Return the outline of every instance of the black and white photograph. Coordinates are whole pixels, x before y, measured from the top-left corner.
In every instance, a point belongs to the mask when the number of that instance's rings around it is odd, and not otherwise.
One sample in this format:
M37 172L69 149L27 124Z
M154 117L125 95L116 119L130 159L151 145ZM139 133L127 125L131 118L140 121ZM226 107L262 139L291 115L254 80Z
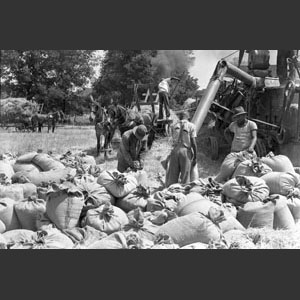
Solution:
M81 50L27 50L1 50L0 61L1 75L0 124L0 249L56 249L89 250L94 249L183 250L300 249L300 50Z

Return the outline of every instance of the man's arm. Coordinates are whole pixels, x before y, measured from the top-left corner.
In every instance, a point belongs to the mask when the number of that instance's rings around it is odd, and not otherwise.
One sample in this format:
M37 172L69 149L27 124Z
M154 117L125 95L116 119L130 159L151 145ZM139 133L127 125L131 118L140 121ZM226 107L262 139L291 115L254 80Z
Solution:
M193 151L192 166L193 168L196 165L197 161L197 148L196 139L197 135L195 126L193 123L192 128L190 134L190 139L192 151Z
M129 144L129 137L127 135L123 134L122 139L121 146L120 144L121 151L126 162L131 166L133 166L133 162L129 149L130 149Z
M228 143L229 144L231 144L233 140L233 136L232 136L233 134L231 130L231 127L230 126L228 127L224 130L224 136L226 140Z
M249 152L253 152L257 141L257 130L253 130L251 131L252 137L251 143L248 149Z
M146 154L147 141L146 140L142 140L142 146L138 156L138 160L140 164L140 167L143 168L144 166L144 162Z
M197 138L193 137L191 139L191 146L193 151L192 166L195 166L197 162L197 148L196 139Z

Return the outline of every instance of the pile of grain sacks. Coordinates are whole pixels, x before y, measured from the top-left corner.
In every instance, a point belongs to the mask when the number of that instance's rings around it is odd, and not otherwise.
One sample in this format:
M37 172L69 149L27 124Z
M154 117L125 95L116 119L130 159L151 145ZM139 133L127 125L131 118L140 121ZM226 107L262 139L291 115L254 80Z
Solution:
M259 161L252 159L231 163L231 171L226 173L227 179L219 184L214 178L199 179L187 185L175 184L165 189L153 190L147 184L147 175L144 171L120 173L116 170L104 170L96 163L94 158L83 153L68 152L62 155L51 155L43 153L32 152L18 157L3 154L0 163L0 249L217 249L232 249L242 240L245 248L255 248L253 241L248 238L246 232L249 227L259 228L292 229L300 218L300 178L287 157L281 156L266 157Z

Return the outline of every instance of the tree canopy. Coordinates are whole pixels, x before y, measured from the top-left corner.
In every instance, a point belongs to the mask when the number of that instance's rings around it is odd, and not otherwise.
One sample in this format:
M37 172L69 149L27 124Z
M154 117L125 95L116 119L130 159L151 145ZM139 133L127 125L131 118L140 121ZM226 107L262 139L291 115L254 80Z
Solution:
M97 98L101 96L101 100L105 105L112 98L118 98L119 102L126 105L130 104L133 98L133 92L132 83L149 84L155 87L153 91L157 91L157 86L161 78L165 78L171 76L178 76L181 80L177 86L174 96L174 101L178 104L182 104L187 98L191 97L195 94L199 87L196 79L190 76L188 71L194 60L193 54L191 50L106 50L104 57L101 63L101 73L99 77L93 84L94 94Z
M79 89L84 87L92 77L94 72L93 65L93 50L1 50L1 87L7 91L13 97L24 97L29 100L33 99L39 103L44 103L46 111L55 107L65 110L66 104Z
M181 104L188 98L194 96L199 87L196 79L189 74L189 69L193 64L194 59L192 50L104 50L104 56L100 59L95 50L1 50L1 92L5 91L9 97L21 97L44 104L44 111L48 112L54 108L61 109L66 113L73 112L82 113L88 111L90 102L89 95L82 93L88 84L92 84L92 93L95 99L101 97L102 102L107 103L112 97L117 98L120 103L130 105L133 98L133 83L137 84L151 85L156 93L159 81L163 78L174 76L180 77L181 81L176 87L173 104ZM96 78L95 65L100 65L100 75Z

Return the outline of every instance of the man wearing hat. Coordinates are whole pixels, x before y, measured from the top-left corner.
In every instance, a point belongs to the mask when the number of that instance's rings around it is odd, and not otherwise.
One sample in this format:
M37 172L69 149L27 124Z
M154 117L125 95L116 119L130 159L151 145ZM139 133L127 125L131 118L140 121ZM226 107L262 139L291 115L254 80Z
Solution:
M146 149L146 142L147 128L143 125L139 125L130 130L124 132L117 155L118 161L117 171L121 172L125 172L129 168L135 170L139 170L143 169L144 165L144 156Z
M191 178L191 171L196 165L197 152L196 137L196 129L194 124L188 121L189 117L189 113L186 111L182 111L179 115L180 122L174 125L173 130L173 149L170 155L169 159L166 160L167 167L166 178L166 187L179 182L179 177L181 183L184 184L189 183Z
M233 121L225 131L225 137L228 141L232 140L231 148L231 152L247 151L254 154L254 150L257 140L257 132L258 128L256 123L247 119L247 113L242 106L234 108L234 114L232 118ZM230 132L234 134L233 141L230 135Z
M170 85L174 80L179 81L180 81L180 79L176 77L172 77L170 78L162 78L158 86L159 90L158 92L159 96L159 114L158 119L163 119L163 108L165 109L166 119L169 119L170 117L170 103L169 97L170 89Z

